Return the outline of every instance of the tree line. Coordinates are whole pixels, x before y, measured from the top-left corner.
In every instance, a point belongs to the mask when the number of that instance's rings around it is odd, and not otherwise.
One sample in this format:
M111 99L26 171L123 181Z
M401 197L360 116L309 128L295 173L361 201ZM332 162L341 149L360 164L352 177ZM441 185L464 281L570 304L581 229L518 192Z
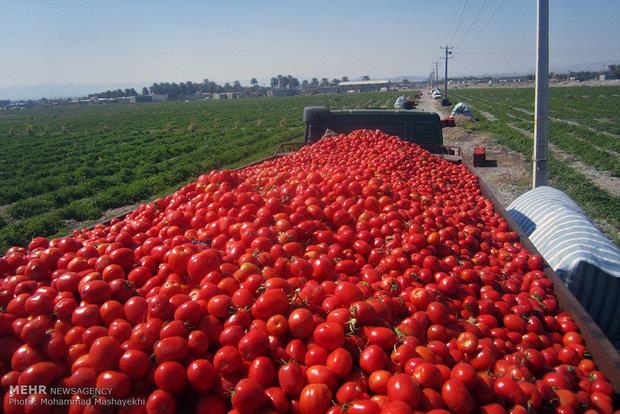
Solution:
M201 82L169 82L153 83L151 86L142 88L140 95L168 95L168 100L175 100L187 98L199 93L244 92L251 92L267 88L260 86L256 78L250 79L250 86L244 86L237 80L232 83L228 82L221 85L209 79L205 79ZM291 75L280 75L271 77L270 82L270 88L293 89L309 89L330 86L335 86L342 82L350 81L346 75L339 79L317 78L305 79L300 82L299 79ZM137 91L133 88L126 89L108 90L104 92L94 93L87 96L90 98L117 98L135 96L139 95ZM369 75L364 75L361 80L370 80Z
M111 99L124 97L137 96L138 92L133 88L124 89L108 90L104 92L89 94L88 97L91 98L106 98Z

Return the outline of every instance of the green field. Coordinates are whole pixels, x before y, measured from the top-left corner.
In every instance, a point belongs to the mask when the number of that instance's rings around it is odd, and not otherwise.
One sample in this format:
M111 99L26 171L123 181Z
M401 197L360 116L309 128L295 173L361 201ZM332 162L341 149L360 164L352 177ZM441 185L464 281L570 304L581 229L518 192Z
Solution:
M549 164L551 184L565 191L592 217L596 220L617 244L620 239L620 197L614 195L611 187L615 178L620 176L620 86L550 87L550 111L549 138L552 145ZM533 129L534 90L530 88L485 88L481 89L455 89L449 94L454 99L472 104L477 122L470 127L478 130L491 133L499 143L526 156L531 158L533 141L529 134ZM610 185L604 185L604 180L593 181L593 177L609 178Z
M392 104L398 93L389 92L352 95L303 96L282 98L266 98L205 102L173 102L154 104L122 104L41 108L0 113L0 237L0 249L4 250L11 245L23 245L35 236L61 234L87 220L98 220L106 210L129 205L170 192L204 171L243 164L272 154L280 143L301 139L303 135L302 111L304 106L329 104L333 108L385 107Z

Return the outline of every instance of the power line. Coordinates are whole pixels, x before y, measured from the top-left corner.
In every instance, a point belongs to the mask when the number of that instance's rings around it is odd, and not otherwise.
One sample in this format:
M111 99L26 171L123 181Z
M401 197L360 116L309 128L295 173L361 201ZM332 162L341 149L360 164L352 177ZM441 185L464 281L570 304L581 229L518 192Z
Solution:
M610 49L589 49L587 50L574 49L570 50L553 50L553 55L562 55L569 54L574 55L591 54L614 53L617 51ZM458 55L498 55L502 56L503 55L507 56L512 55L522 55L533 56L536 54L535 51L526 52L510 51L487 51L483 52L462 52Z
M444 88L444 93L442 99L442 106L447 106L449 105L449 101L447 93L448 89L448 60L452 58L450 55L453 53L449 50L455 49L452 47L447 45L444 47L440 47L441 50L442 48L445 52L445 58L442 57L441 59L445 59L445 65Z
M452 32L455 28L459 14L460 7L464 4L462 1L459 1L454 9L454 14L452 19L452 23L449 30L446 31L446 33L448 33Z
M505 1L506 0L502 0L502 1L498 6L482 28L476 35L467 45L464 49L465 49L469 48L486 28L493 19L497 13L503 5Z
M464 40L465 40L470 32L474 25L477 21L480 15L486 4L487 0L484 0L484 1L474 19L471 23L465 34L461 39L459 43L456 47L456 49L459 49Z
M451 38L450 43L452 43L459 28L465 11L467 7L469 0L466 0L462 11L457 24Z

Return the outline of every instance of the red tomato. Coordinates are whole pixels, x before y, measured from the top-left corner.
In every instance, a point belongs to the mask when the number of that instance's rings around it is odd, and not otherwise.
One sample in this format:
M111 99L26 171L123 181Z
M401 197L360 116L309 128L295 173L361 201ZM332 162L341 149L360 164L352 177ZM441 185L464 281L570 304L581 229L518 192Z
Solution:
M299 409L302 414L313 414L325 412L331 404L332 394L329 388L324 384L308 384L302 389L299 399Z
M187 263L187 272L190 279L189 286L193 286L197 284L211 271L218 271L220 266L220 261L218 252L214 249L207 249L191 256Z
M205 359L197 359L192 361L187 368L187 377L191 387L195 390L201 392L206 392L213 388L216 380L216 371L212 363Z
M169 393L160 389L157 389L151 393L146 403L146 410L148 414L174 414L176 406L175 398Z
M241 414L254 413L266 404L267 398L264 390L258 383L253 380L248 378L244 378L239 381L235 387L234 393L231 399L232 407Z
M194 253L192 249L186 246L176 246L166 253L166 262L172 272L181 275L185 275L187 272L187 266L190 259L193 254Z
M396 374L389 379L387 383L387 395L390 401L398 400L407 403L412 408L418 407L421 402L422 398L421 392L416 384L410 376L405 374Z
M458 414L463 413L465 414L473 412L476 408L476 402L463 383L457 379L450 379L442 385L441 395L448 408L453 412Z
M116 371L104 371L99 374L96 380L96 387L100 389L106 389L109 393L109 397L114 398L126 398L131 390L131 379L127 374Z
M294 362L289 363L281 366L278 372L278 382L283 391L289 396L296 397L299 395L306 383L305 374L300 365Z
M345 334L342 326L333 322L325 322L316 326L314 330L314 339L317 345L327 350L333 350L343 345L345 340Z
M371 373L375 371L381 370L387 365L388 361L388 357L386 353L380 346L376 345L368 345L361 353L359 359L359 364L363 371L367 373Z
M342 348L337 348L328 355L326 361L326 365L334 374L340 378L344 378L348 375L351 370L353 366L353 360L351 354L346 350Z
M166 361L158 365L154 372L154 376L155 384L161 389L172 394L176 394L182 391L185 387L187 383L187 377L185 368L180 363L173 361Z
M95 373L99 373L103 371L115 369L116 366L122 351L120 345L116 339L108 336L104 336L95 340L90 348L88 356L89 364L93 369Z

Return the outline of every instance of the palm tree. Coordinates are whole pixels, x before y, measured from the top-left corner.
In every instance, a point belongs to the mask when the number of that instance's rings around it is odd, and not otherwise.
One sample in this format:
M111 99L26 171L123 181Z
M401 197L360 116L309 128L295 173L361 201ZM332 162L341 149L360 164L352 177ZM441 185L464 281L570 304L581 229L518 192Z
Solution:
M310 83L311 86L313 87L317 87L319 86L319 82L317 78L312 78L312 79Z
M329 81L328 78L322 78L321 81L321 86L325 86L329 85Z
M250 82L253 87L257 87L258 83L257 79L256 78L252 78Z
M195 94L197 90L197 89L196 85L192 82L191 81L187 81L185 84L185 87L187 96L190 96Z
M350 79L346 76L344 76L341 78L341 82L348 82L349 80Z
M235 80L233 84L234 89L237 91L241 90L242 88L242 87L239 81L237 80Z
M335 86L337 86L339 84L340 80L336 78L334 78L333 80L332 78L331 84Z
M270 81L270 84L272 88L276 88L277 87L279 82L278 78L274 77L272 77Z
M362 77L362 81L369 81L370 79L371 78L367 75L365 75Z
M282 83L284 77L280 74L278 75L277 76L278 82L278 86L279 88L283 88Z
M307 89L309 86L309 81L307 80L303 80L302 83L302 89Z
M288 87L289 83L289 79L287 76L283 76L280 80L280 85L279 83L280 88L284 89Z

